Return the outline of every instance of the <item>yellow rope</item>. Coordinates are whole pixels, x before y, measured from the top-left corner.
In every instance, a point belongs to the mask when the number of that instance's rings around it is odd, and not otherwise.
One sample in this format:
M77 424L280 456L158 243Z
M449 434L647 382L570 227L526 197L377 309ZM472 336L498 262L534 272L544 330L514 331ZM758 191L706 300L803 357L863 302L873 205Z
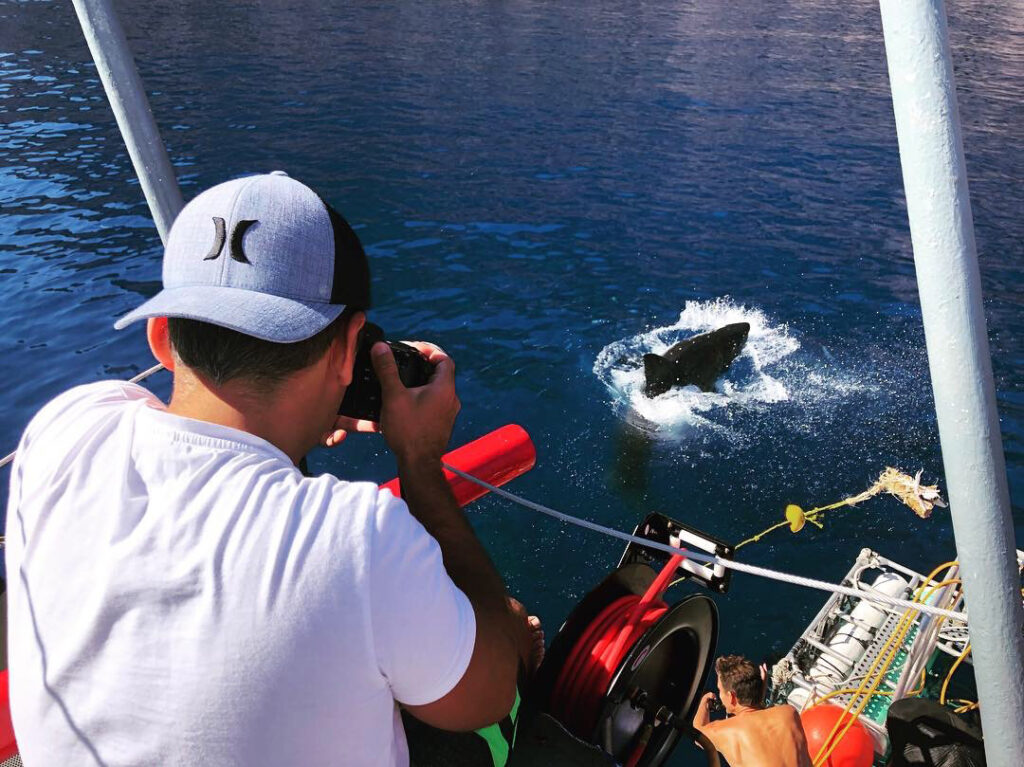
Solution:
M956 709L955 707L954 712L960 714L979 708L979 703L975 701L971 701L964 699L950 699L946 702L951 703L960 704Z
M901 617L896 629L890 637L866 674L858 690L854 692L843 713L837 721L825 742L828 748L823 758L814 760L817 767L829 758L832 752L849 730L874 695L885 693L877 689L884 681L887 673L916 618L913 611L908 609ZM925 582L919 587L914 599L915 602L923 602L942 587L960 582L959 579L951 579L929 586L927 592L923 591L939 571L957 563L947 562L935 568L928 576ZM884 657L884 663L870 689L864 689L867 682L875 674L875 670ZM830 742L848 713L849 718L841 732ZM857 698L862 695L863 699L851 713ZM821 749L817 755L821 757Z
M834 697L841 695L857 694L859 692L859 688L844 688L846 689L835 690L821 697L815 697L810 707L818 705L827 701ZM894 692L879 690L872 695L881 696L891 696Z
M898 629L892 636L875 659L864 680L853 695L820 748L814 760L814 767L819 767L825 763L852 726L877 690L896 655L913 621L904 622L902 618ZM884 664L869 688L865 689L865 684L874 674L880 662ZM912 611L908 610L904 617ZM859 703L856 701L863 696Z
M829 757L876 693L906 636L916 619L914 610L908 609L903 613L894 631L876 657L860 685L853 695L819 749L814 759L814 767L821 767ZM925 594L925 586L943 569L956 564L955 560L935 567L916 592L913 602L921 602L931 596L936 590L957 580L951 579L931 586ZM869 688L865 689L879 665L885 663ZM863 698L854 711L855 703L862 695ZM848 716L844 726L844 718ZM842 726L842 731L837 734Z
M742 541L735 546L736 550L750 543L757 542L765 535L784 526L790 525L789 521L784 521L771 526L760 533Z
M831 755L834 750L878 690L879 685L883 683L886 675L916 618L913 610L907 609L901 617L896 629L887 641L866 674L860 686L854 693L819 750L814 762L815 767L820 767ZM929 587L927 593L924 592L925 584L930 583L940 570L956 562L948 562L934 569L918 589L914 602L921 602L929 597L938 589L959 581L955 579L944 581ZM884 657L884 664L868 690L865 686L875 673L876 669ZM863 699L856 706L856 710L852 711L857 700L863 694ZM844 726L844 717L849 716ZM842 725L842 731L836 734Z
M853 694L858 691L853 688L848 688L833 691L821 697L814 697L809 707L817 705L837 696L847 694ZM911 690L906 693L908 697L918 695L923 691L926 674L926 670L922 669L918 685L915 689ZM878 690L872 696L892 696L894 691Z
M971 652L971 646L969 643L960 655L952 665L944 680L943 684L940 691L939 703L945 706L946 700L946 695L948 687L955 671Z
M945 506L939 494L937 486L924 485L920 483L921 472L912 477L888 466L880 475L877 481L863 492L831 504L805 511L795 504L789 504L785 510L785 521L774 524L759 533L744 540L736 545L736 549L760 540L766 535L788 525L793 533L799 532L807 521L821 529L825 527L819 518L823 513L843 507L852 507L883 492L889 493L911 508L919 517L928 518L934 505Z
M794 504L790 504L786 510L788 517L791 509L796 509L803 518L797 521L786 520L773 525L759 533L737 544L735 550L750 543L758 541L767 534L782 527L789 526L794 533L802 528L804 522L810 522L821 529L825 526L816 518L822 513L842 505L851 505L843 501L838 504L833 504L829 506L816 508L805 512Z
M842 733L836 737L837 733L856 702L859 696L865 693L865 686L884 657L888 656L889 650L898 636L901 641L903 632L899 630L902 626L903 620L910 611L908 609L895 630L874 661L858 688L853 691L853 695L827 736L820 746L814 760L814 767L818 767L827 760L838 743L843 738L855 719L859 715L859 711L848 718ZM873 686L872 692L877 688L877 679Z
M901 619L898 629L886 644L882 651L875 659L864 680L847 705L819 749L814 761L814 767L819 767L827 761L836 747L852 726L868 703L880 684L897 653L901 644L913 621ZM879 674L866 690L865 685L874 674L880 663L884 663ZM904 618L913 612L909 610L905 613ZM863 696L859 703L856 701Z

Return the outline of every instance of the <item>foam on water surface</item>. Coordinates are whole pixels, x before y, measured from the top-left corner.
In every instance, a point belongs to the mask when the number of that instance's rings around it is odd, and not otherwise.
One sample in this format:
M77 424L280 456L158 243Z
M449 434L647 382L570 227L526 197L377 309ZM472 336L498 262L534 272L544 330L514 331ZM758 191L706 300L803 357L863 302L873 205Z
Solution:
M856 383L835 378L817 365L793 359L801 344L787 324L773 322L761 309L744 306L725 297L706 301L688 301L676 322L670 325L653 328L609 344L602 349L594 362L593 371L611 393L613 407L634 422L639 421L651 431L667 436L682 436L696 429L709 430L733 437L739 436L735 415L744 410L761 410L780 402L817 400L824 394L842 396L843 392L861 388ZM646 353L664 354L672 345L687 338L739 321L749 323L750 329L745 348L717 383L715 392L702 392L696 386L678 387L651 399L645 395L642 356Z

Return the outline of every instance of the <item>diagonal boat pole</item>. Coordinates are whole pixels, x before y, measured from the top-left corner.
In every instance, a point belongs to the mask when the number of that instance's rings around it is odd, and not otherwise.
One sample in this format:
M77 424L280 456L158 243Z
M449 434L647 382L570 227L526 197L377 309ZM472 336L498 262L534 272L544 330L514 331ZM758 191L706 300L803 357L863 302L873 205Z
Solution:
M183 200L174 171L161 138L124 32L111 0L73 0L74 7L106 94L135 170L161 240L165 245L171 225L183 206ZM163 365L156 365L130 380L137 382L162 369ZM0 468L11 463L16 456L16 450L0 458Z
M165 244L170 226L184 205L174 171L161 138L124 32L111 0L72 0L99 75L161 239Z
M879 0L906 199L948 495L968 614L988 767L1016 767L1024 753L1024 624L1008 485L997 410L949 42L944 0Z

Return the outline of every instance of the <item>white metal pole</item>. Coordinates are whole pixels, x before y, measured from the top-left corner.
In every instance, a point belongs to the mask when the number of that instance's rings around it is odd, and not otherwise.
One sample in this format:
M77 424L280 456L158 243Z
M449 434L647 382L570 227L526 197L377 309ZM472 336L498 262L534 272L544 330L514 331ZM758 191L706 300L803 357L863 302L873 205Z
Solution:
M980 281L945 12L944 0L880 0L881 12L901 163L949 501L967 606L988 767L1018 767L1024 757L1024 624L1009 496L982 301Z
M166 244L167 235L173 221L184 205L173 169L160 136L123 30L110 0L72 0L97 69L162 241Z

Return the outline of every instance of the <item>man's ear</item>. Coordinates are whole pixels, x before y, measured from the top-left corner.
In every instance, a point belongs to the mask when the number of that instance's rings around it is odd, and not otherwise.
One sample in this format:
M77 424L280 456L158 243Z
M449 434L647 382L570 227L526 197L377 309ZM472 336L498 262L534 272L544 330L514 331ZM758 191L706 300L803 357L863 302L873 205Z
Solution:
M158 317L147 320L147 337L151 351L156 359L168 370L174 371L174 358L168 332L168 321L166 317Z
M341 385L347 388L352 380L354 363L361 331L366 321L366 317L364 312L359 311L352 314L342 334L337 337L332 344L332 352L335 356L335 370L339 376Z
M737 707L738 703L738 698L735 691L729 690L726 693L729 699L729 705L733 708Z

